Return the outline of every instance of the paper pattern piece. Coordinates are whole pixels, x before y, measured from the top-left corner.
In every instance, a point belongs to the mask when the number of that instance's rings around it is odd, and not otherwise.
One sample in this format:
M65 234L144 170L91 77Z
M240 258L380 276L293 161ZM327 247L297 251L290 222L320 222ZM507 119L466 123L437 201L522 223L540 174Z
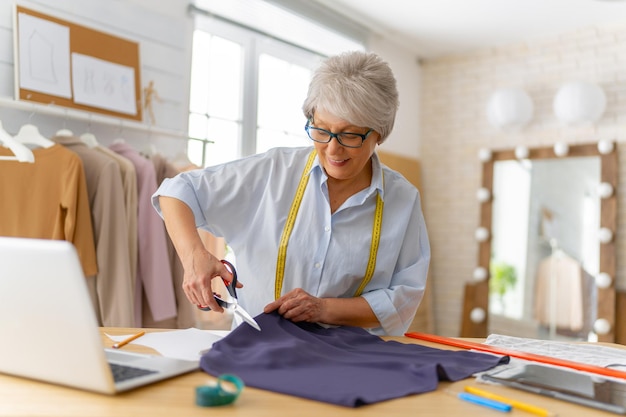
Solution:
M516 337L494 334L488 336L485 344L502 348L546 356L602 367L606 367L610 365L614 368L626 370L626 349L613 348L594 344L585 344L544 340Z
M19 12L18 16L19 34L19 84L21 88L65 98L71 98L70 49L70 32L68 27Z
M72 85L74 92L74 102L80 104L101 108L126 114L137 115L137 98L135 94L135 73L134 68L122 65L77 53L72 53Z
M601 367L609 367L616 370L626 371L626 349L613 348L594 344L586 344L543 340L537 339L516 337L496 334L490 334L484 344L498 347L504 349L551 357L584 364ZM534 362L512 357L509 363L498 367L498 371L510 368L515 368L522 365ZM592 373L542 363L543 366L554 367L584 374L597 375ZM491 373L487 371L475 375L478 381L488 384L494 384L482 378L483 373ZM600 378L624 382L622 378L602 375Z
M131 342L130 344L136 344L152 348L157 351L163 356L168 357L195 361L199 361L202 354L206 350L211 348L212 344L226 336L231 331L224 331L202 330L195 328L187 328L189 329L160 332L148 332L143 336ZM115 342L121 341L133 335L106 335Z

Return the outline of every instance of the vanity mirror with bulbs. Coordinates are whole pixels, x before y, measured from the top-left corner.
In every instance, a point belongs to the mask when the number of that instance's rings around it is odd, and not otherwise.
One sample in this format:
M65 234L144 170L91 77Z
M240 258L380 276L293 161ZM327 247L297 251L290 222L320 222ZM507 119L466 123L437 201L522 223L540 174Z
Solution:
M482 184L476 194L480 207L480 223L475 232L478 249L478 258L473 274L466 282L461 330L461 337L484 337L493 333L540 339L563 340L592 340L611 342L615 340L616 310L615 275L616 271L615 236L617 217L617 151L613 142L602 141L595 143L570 145L558 142L554 147L518 148L506 150L481 150L479 157L482 162Z

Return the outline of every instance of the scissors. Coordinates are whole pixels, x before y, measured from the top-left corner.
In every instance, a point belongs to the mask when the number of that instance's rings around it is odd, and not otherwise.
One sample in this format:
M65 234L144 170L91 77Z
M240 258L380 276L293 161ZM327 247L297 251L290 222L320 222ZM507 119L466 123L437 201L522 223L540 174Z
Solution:
M238 304L238 300L236 292L236 286L238 281L236 269L233 264L226 260L221 260L221 261L231 273L233 277L232 281L228 283L224 280L227 289L232 299L231 301L224 300L214 293L213 295L218 305L236 314L255 329L261 331L260 327L253 317ZM204 307L198 306L199 309L205 311L209 311L211 307Z

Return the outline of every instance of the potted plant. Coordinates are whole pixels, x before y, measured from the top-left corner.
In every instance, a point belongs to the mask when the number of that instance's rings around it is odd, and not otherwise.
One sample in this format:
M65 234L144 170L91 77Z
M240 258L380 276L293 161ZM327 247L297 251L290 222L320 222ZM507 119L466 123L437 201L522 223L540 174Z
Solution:
M500 302L502 308L502 312L505 312L504 296L509 290L514 288L517 282L517 273L515 267L505 262L495 261L491 261L490 266L490 273L489 288L490 294L493 294L497 296Z

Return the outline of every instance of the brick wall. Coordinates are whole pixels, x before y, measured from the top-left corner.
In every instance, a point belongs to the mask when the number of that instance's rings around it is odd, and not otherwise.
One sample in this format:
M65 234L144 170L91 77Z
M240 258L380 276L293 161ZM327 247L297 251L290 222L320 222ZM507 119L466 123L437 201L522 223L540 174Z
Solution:
M423 193L425 215L432 246L431 276L434 284L433 293L437 334L459 336L464 282L471 278L476 263L478 246L473 237L479 221L479 205L475 196L481 180L481 164L477 156L480 148L509 149L521 144L531 147L551 145L558 141L574 144L609 139L617 141L621 158L626 149L626 25L591 28L523 44L480 51L468 55L446 57L425 62L422 67L421 159L423 163ZM603 88L607 97L607 110L596 126L563 127L554 116L552 103L559 86L570 81L593 81ZM506 87L521 87L530 95L534 104L534 116L529 125L519 132L501 132L490 126L487 121L485 108L489 97L495 90ZM622 254L626 255L626 163L620 165L618 191L617 270L616 287L626 291L626 258Z

